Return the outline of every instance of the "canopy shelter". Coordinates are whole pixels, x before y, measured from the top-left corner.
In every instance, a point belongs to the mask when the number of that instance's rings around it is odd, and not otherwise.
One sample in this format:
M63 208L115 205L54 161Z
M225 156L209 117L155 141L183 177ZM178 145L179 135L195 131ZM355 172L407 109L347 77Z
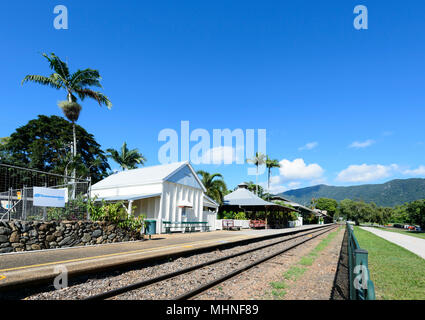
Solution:
M311 213L317 216L318 214L317 212L312 209L309 208L298 203L296 203L286 198L279 195L275 195L277 196L272 196L270 199L273 201L281 201L290 206L298 210L298 212L302 213L303 214L307 213Z
M225 196L224 197L223 204L220 208L220 212L227 211L244 211L245 213L250 212L254 213L261 212L278 212L287 213L295 211L299 212L298 210L287 206L278 204L271 202L266 201L262 199L249 190L247 184L241 183L235 191Z
M308 224L309 223L316 223L320 221L320 218L325 218L326 222L331 221L329 217L327 215L327 211L309 208L298 203L296 203L280 195L276 195L271 197L272 202L273 201L280 201L297 209L301 214L304 219L304 222ZM313 214L315 218L311 219L311 218Z

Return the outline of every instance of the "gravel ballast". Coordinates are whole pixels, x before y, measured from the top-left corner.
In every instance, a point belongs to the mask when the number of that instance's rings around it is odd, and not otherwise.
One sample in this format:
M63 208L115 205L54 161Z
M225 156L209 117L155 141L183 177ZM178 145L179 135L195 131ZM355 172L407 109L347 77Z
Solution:
M132 270L103 273L90 277L86 276L72 281L67 288L56 290L51 286L49 291L37 293L29 293L25 299L30 300L68 300L83 299L93 295L101 293L140 281L153 278L161 275L179 270L215 259L263 245L277 242L285 238L292 239L306 232L299 234L247 244L223 250L217 250L205 253L179 258L173 261L151 265ZM191 272L153 285L126 293L114 298L115 299L173 299L185 291L199 286L209 281L214 277L218 277L270 253L274 250L278 250L291 245L298 241L302 241L306 237L299 237L299 238L285 242L269 248L244 255ZM325 231L321 229L316 231L318 233Z

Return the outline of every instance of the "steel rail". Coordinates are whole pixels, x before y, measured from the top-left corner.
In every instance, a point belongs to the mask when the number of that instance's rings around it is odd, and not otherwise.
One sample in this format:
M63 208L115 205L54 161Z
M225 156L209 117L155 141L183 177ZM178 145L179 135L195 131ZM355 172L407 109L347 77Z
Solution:
M103 300L109 298L150 285L156 283L199 269L217 263L236 257L272 246L295 239L321 231L324 229L327 231L333 229L333 225L328 227L313 229L313 231L305 232L307 230L300 230L296 233L306 232L305 233L289 238L285 238L285 239L261 246L250 249L249 250L236 253L223 257L215 259L196 265L189 267L173 272L162 275L149 279L141 281L105 292L99 294L93 295L83 299L84 300ZM289 235L285 234L281 237L286 237Z
M200 294L200 293L204 292L220 283L225 281L240 274L240 273L245 271L255 266L273 258L300 245L313 239L331 230L338 228L338 227L331 227L327 229L319 234L300 242L279 251L270 255L260 259L250 264L238 269L231 272L223 276L213 280L207 283L185 293L173 299L174 300L186 300Z

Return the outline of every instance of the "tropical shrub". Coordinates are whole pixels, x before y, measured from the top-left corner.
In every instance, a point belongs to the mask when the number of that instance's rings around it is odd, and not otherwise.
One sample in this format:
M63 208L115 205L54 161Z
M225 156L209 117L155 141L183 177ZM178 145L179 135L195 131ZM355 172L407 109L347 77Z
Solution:
M118 226L122 228L126 228L135 231L140 232L142 228L143 227L147 228L146 227L145 215L140 215L137 217L131 214L124 220L119 222Z
M246 218L245 212L224 211L218 214L218 219L225 219L242 220L247 220L247 216Z
M47 220L54 220L58 221L63 220L81 220L86 218L87 212L87 207L83 196L80 195L75 198L70 200L66 203L64 208L59 208L53 207L47 209Z
M239 212L234 215L234 219L239 220L247 220L245 213L246 212Z
M121 201L114 203L106 203L104 200L100 201L96 201L96 198L86 200L83 196L78 196L75 200L71 200L66 204L65 208L48 208L47 213L48 220L84 220L88 212L91 221L104 221L111 222L119 226L119 227L139 232L144 225L145 227L145 215L141 215L136 217L132 214L128 214L123 201ZM136 208L133 206L132 211Z

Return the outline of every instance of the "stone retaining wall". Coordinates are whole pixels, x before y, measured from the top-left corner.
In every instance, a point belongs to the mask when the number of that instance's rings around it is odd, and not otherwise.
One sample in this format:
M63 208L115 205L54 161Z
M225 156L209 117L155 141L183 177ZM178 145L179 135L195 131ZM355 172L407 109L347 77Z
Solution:
M111 223L102 221L101 222L81 221L42 222L38 221L24 221L14 220L12 221L0 221L0 253L28 251L57 248L64 248L68 247L121 242L140 240L144 238L139 232L130 231L122 229Z

